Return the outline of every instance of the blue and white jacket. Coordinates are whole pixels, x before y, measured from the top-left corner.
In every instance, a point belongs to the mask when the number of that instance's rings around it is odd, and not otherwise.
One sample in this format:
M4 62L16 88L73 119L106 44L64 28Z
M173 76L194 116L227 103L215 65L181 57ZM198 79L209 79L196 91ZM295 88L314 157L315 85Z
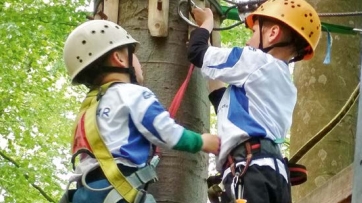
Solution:
M296 89L293 83L287 63L261 51L261 50L250 47L218 48L219 47L208 46L207 42L209 35L208 30L201 28L197 28L191 35L189 51L189 60L201 68L203 76L209 79L216 79L229 84L218 106L217 113L217 127L218 135L221 139L221 151L217 158L216 169L222 172L222 168L231 150L241 143L253 137L267 138L272 140L279 139L284 139L291 125L292 115L294 107L296 103ZM275 169L274 162L266 157L261 160L255 160L250 164L266 165ZM282 174L287 179L283 163L279 162Z
M151 144L167 148L195 153L201 150L203 144L201 135L192 131L186 129L175 122L161 104L151 90L145 87L133 84L125 83L120 83L110 86L102 97L98 105L96 117L97 125L101 136L107 147L117 162L130 167L142 167L146 165L151 147ZM76 171L81 174L88 166L96 162L94 158L87 156L80 159Z

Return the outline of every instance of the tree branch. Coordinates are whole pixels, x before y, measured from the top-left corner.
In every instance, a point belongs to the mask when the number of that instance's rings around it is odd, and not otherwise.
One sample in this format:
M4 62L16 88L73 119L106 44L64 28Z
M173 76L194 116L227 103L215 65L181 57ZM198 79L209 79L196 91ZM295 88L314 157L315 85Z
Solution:
M54 201L49 195L48 196L44 190L34 183L30 183L28 175L27 175L23 173L23 175L28 182L37 190L42 194L42 196L50 202L54 202L55 203L55 199ZM8 161L18 168L20 168L20 166L15 160L8 156L4 153L1 150L0 152L0 156L4 158L4 159Z

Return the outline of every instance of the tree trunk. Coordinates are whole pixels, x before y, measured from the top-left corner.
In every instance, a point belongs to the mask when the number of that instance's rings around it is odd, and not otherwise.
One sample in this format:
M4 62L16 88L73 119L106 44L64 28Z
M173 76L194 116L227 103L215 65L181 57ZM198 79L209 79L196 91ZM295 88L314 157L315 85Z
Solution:
M292 155L320 130L338 113L347 100L359 81L359 68L360 58L359 43L360 37L357 35L332 34L333 42L331 60L330 64L324 66L323 61L326 53L327 39L327 34L323 32L314 60L297 64L294 70L294 80L298 90L298 99L293 118L293 123L291 131L291 142L290 149ZM300 163L306 165L308 169L308 181L300 186L293 187L293 196L295 202L316 188L320 186L333 176L353 162L357 113L356 109L357 105L354 105L344 119L322 140L301 159ZM362 1L348 0L343 1L335 0L308 0L319 13L328 12L337 12L358 11L362 10ZM332 18L320 18L324 22L354 27L361 25L361 19L357 17L334 17Z
M136 54L139 58L143 68L145 80L145 85L155 92L156 95L165 106L168 107L177 91L186 77L189 65L186 54L186 45L188 38L188 26L179 18L177 10L178 1L170 0L169 11L169 30L168 37L162 38L154 38L150 36L147 25L148 9L148 1L144 0L120 0L119 20L119 24L129 32L136 40L140 41L141 46ZM157 169L158 174L160 181L150 186L149 190L155 197L157 202L182 203L201 203L207 201L207 187L206 183L208 163L208 156L204 153L191 154L162 149L162 154L161 161ZM207 92L206 83L202 79L199 70L195 70L179 111L176 118L177 122L192 130L199 132L209 131L209 103L207 99Z

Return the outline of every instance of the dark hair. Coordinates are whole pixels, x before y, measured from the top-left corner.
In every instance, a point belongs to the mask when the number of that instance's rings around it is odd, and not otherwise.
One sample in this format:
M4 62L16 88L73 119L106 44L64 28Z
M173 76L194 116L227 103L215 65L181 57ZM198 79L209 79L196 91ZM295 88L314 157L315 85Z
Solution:
M85 86L89 88L95 85L95 81L103 75L102 66L109 55L108 53L105 55L104 55L84 68L82 71L77 74L73 81L76 83L85 85Z
M102 78L104 77L106 73L109 73L109 71L105 71L104 67L107 59L114 51L118 51L122 50L128 46L120 46L109 51L87 66L80 72L77 75L73 80L75 83L82 84L89 88L96 86L99 86Z

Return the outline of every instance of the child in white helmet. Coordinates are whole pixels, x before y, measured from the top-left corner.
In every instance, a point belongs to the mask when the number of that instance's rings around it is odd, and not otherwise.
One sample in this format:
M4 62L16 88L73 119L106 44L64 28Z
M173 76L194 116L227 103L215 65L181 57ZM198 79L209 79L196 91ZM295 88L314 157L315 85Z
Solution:
M85 103L88 99L96 99L99 103L94 118L87 119L96 121L98 132L106 147L113 157L121 173L125 176L129 176L147 165L149 153L152 144L172 149L195 153L201 151L218 154L219 148L219 137L207 133L201 134L188 130L176 123L160 103L152 91L145 87L141 86L143 79L141 66L134 52L140 44L134 39L121 27L113 22L102 20L93 20L82 24L72 31L65 43L64 50L64 60L73 84L82 84L86 86L92 91L96 91L105 84L110 84L103 93L98 92L97 97L88 93ZM84 183L91 188L107 188L110 184L100 167L94 167L100 160L94 158L87 134L90 130L84 120L89 112L80 115L75 123L73 147L72 146L73 156L81 154L80 161L75 170L77 174L88 173L83 183L78 178L78 187L72 198L72 203L102 203L111 190L94 191L84 187ZM88 108L83 102L82 108ZM119 202L126 202L126 200L120 200Z
M217 124L218 134L221 139L221 151L216 160L217 170L223 175L222 180L226 194L222 202L227 202L244 199L249 203L291 203L290 186L290 181L287 168L280 151L279 145L286 136L291 125L293 111L297 99L297 95L288 66L289 63L312 58L321 34L321 24L317 12L305 0L268 0L246 18L246 24L254 33L245 47L223 48L214 47L207 44L214 24L212 11L208 8L204 9L197 8L193 9L193 13L200 28L196 28L191 34L188 53L189 60L201 69L202 73L206 78L211 79L209 83L210 99L217 113ZM228 84L227 88L224 83Z

